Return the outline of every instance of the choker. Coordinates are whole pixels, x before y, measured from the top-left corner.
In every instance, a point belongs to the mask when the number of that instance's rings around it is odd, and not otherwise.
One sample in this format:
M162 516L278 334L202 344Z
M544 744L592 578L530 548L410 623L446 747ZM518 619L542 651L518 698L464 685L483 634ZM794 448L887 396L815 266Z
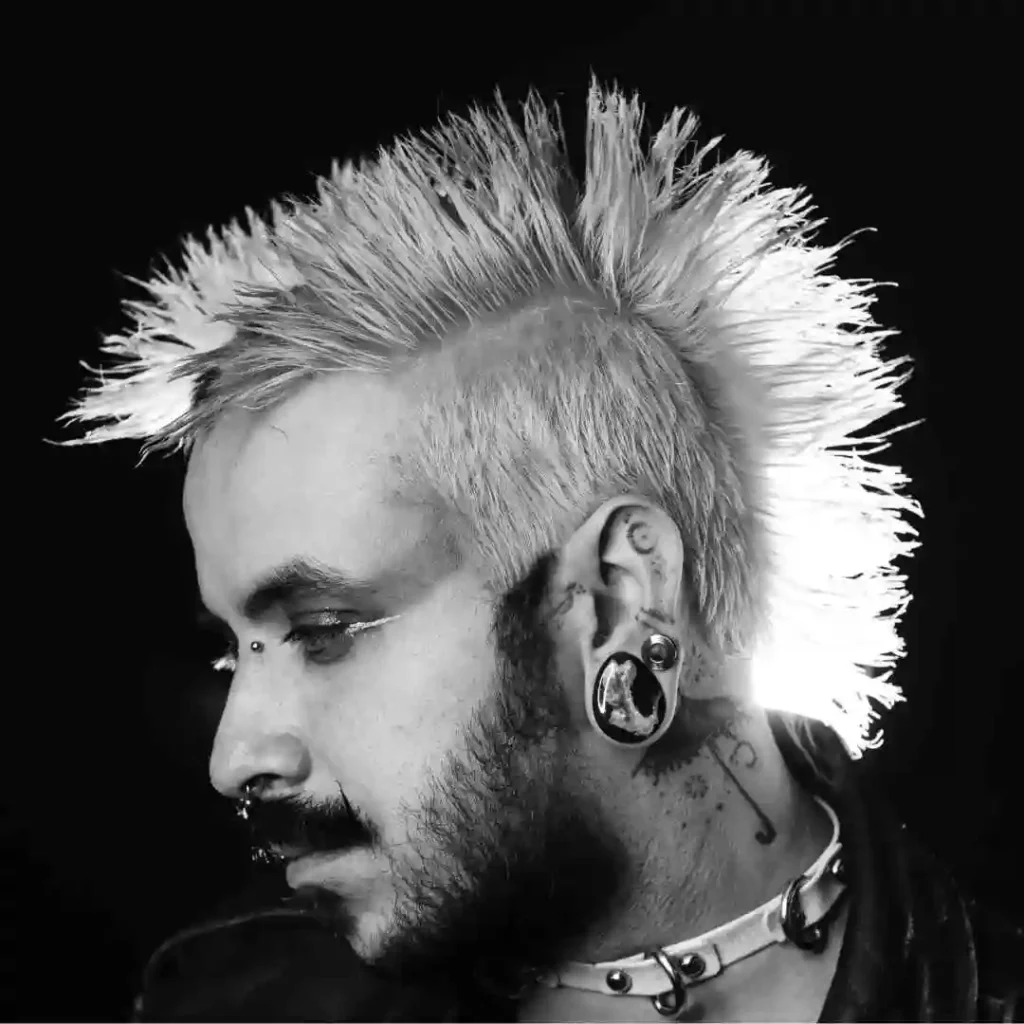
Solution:
M728 966L775 944L791 943L801 949L819 953L826 947L828 922L846 888L838 817L829 805L815 796L833 823L833 839L821 855L806 871L787 885L783 892L753 911L690 940L618 960L594 964L570 963L539 981L550 988L566 987L615 996L649 996L659 1013L669 1018L677 1015L685 1006L686 989L715 977ZM666 991L666 977L671 987Z

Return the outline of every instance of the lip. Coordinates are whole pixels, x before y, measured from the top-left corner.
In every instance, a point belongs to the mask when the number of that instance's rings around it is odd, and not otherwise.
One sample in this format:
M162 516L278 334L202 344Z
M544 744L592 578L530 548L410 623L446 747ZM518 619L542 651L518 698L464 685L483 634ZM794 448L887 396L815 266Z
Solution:
M342 850L320 852L298 851L297 855L288 858L288 862L285 869L286 879L289 885L294 888L301 884L308 884L311 875L318 874L317 869L324 865L344 857L348 851Z
M290 864L313 864L332 860L344 856L346 851L340 850L326 852L300 851L284 854Z

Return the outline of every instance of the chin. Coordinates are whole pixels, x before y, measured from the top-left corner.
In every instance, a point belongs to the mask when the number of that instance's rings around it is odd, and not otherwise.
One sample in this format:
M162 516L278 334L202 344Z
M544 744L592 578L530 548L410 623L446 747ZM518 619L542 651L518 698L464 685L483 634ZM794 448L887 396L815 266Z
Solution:
M392 923L391 915L380 909L366 909L364 910L352 910L351 932L348 937L351 946L358 956L370 964L377 958L391 933Z
M345 921L346 938L357 954L366 961L372 959L384 944L393 928L395 895L391 879L390 866L386 859L373 851L361 850L337 855L326 854L300 860L289 866L286 875L289 886L294 889L328 893L339 901Z

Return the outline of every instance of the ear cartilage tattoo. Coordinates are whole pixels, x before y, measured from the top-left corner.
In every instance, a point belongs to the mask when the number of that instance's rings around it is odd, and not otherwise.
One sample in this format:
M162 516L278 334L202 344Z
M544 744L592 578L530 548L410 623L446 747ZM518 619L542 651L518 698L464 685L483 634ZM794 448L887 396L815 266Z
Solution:
M655 550L656 542L650 533L648 524L642 520L630 523L627 532L627 539L630 545L638 554L647 555Z
M647 617L666 626L672 626L672 619L667 615L655 608L642 608L637 617L638 621L642 621L642 617Z

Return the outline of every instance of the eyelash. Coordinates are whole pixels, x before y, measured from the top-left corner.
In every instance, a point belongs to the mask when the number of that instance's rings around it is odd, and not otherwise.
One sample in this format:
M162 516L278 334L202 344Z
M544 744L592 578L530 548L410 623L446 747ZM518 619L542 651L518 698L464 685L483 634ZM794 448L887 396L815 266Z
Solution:
M380 627L399 616L392 616L372 621L359 621L346 624L338 624L327 626L296 626L283 637L282 643L303 644L305 660L314 664L327 664L341 657L318 661L307 646L311 641L325 640L329 641L339 637L346 637L353 639L361 633L371 629ZM214 671L233 672L237 669L238 649L236 643L232 643L222 655L211 663Z

